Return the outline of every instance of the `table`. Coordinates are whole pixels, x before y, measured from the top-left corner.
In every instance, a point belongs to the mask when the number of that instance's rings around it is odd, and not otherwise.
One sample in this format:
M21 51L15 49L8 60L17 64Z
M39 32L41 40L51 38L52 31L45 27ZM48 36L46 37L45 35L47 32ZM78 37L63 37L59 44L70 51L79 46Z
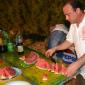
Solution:
M2 53L1 55L1 59L3 59L4 63L0 66L8 66L8 65L19 68L20 70L21 68L22 74L12 79L6 80L2 80L0 81L0 85L2 85L8 82L18 80L22 80L30 82L32 85L60 85L58 84L57 83L65 79L67 77L62 76L64 75L59 74L55 74L52 72L50 72L46 70L41 70L37 68L36 68L35 64L33 64L29 65L20 60L19 61L19 57L23 56L25 53L32 51L34 51L40 55L41 55L41 57L46 59L48 58L45 58L43 54L39 52L35 51L37 50L31 49L27 49L27 47L23 55L19 55L15 52L9 53L11 52ZM47 80L43 80L43 76L45 73L48 77L48 79Z

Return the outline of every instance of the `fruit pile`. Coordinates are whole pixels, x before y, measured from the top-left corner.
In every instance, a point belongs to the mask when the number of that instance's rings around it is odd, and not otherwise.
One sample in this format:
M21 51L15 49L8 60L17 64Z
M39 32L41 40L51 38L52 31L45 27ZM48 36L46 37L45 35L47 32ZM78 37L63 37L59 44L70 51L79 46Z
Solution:
M44 59L42 58L38 58L36 63L36 67L43 70L47 70L55 73L56 74L60 74L64 75L66 71L66 66L65 68L64 64L60 65L58 63L54 64L56 63L50 63Z

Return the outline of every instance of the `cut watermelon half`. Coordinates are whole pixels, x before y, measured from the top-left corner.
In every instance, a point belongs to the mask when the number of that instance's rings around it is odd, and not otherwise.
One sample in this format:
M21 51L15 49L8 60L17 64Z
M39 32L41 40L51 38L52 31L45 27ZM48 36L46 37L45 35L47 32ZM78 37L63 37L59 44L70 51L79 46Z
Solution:
M17 68L13 67L3 67L5 68L0 69L0 80L7 80L15 77L21 74L21 70Z
M39 56L39 55L32 51L31 52L19 58L22 60L26 63L29 64L34 64L37 60Z

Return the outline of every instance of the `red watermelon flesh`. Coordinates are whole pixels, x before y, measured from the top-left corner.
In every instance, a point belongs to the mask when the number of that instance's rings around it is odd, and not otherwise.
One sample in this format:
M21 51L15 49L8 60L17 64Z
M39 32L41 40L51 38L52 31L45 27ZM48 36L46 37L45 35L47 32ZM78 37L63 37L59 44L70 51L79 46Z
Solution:
M2 79L6 78L6 74L3 69L0 69L0 79Z
M47 70L53 72L56 74L60 74L65 75L66 70L66 66L65 68L64 64L60 65L58 63L54 64L56 63L50 63L45 60L46 59L38 58L36 65L36 67L40 68L38 69Z
M11 78L16 74L16 72L12 67L6 66L8 67L5 67L1 69L0 70L0 79Z
M51 69L51 72L54 72L55 70L55 64L54 63L50 64L51 66L50 65Z
M34 53L36 52L31 51L30 53L25 55L20 58L22 60L26 61L26 63L31 64L37 61L38 56L39 58L38 54Z
M64 75L65 75L67 68L62 64L61 68L61 72L60 73Z
M13 77L16 73L15 70L10 67L5 67L4 70L6 74L6 76L10 77L9 78Z
M59 66L56 62L54 72L56 74L60 73L59 72Z
M36 65L36 67L40 68L41 69L46 70L50 69L50 67L49 63L45 60L41 58L38 58Z

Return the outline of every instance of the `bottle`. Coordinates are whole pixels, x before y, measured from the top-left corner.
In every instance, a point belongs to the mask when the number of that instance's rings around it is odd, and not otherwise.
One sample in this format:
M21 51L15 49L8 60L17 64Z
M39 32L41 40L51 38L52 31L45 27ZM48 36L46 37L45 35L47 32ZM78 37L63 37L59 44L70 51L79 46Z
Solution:
M3 36L5 39L9 39L8 33L7 32L3 30L2 32Z
M8 43L9 37L7 32L4 30L2 31L4 42L4 48L6 52L8 49L8 45L7 47Z
M2 37L0 37L0 53L4 52L3 43Z
M16 47L17 51L19 55L23 54L24 52L23 43L23 39L20 32L18 32L16 36L16 41L15 39Z
M10 39L8 39L7 44L7 48L8 52L14 52L14 46L12 42L11 43Z
M3 30L1 28L0 30L0 52L2 53L7 51L7 49L4 42Z

